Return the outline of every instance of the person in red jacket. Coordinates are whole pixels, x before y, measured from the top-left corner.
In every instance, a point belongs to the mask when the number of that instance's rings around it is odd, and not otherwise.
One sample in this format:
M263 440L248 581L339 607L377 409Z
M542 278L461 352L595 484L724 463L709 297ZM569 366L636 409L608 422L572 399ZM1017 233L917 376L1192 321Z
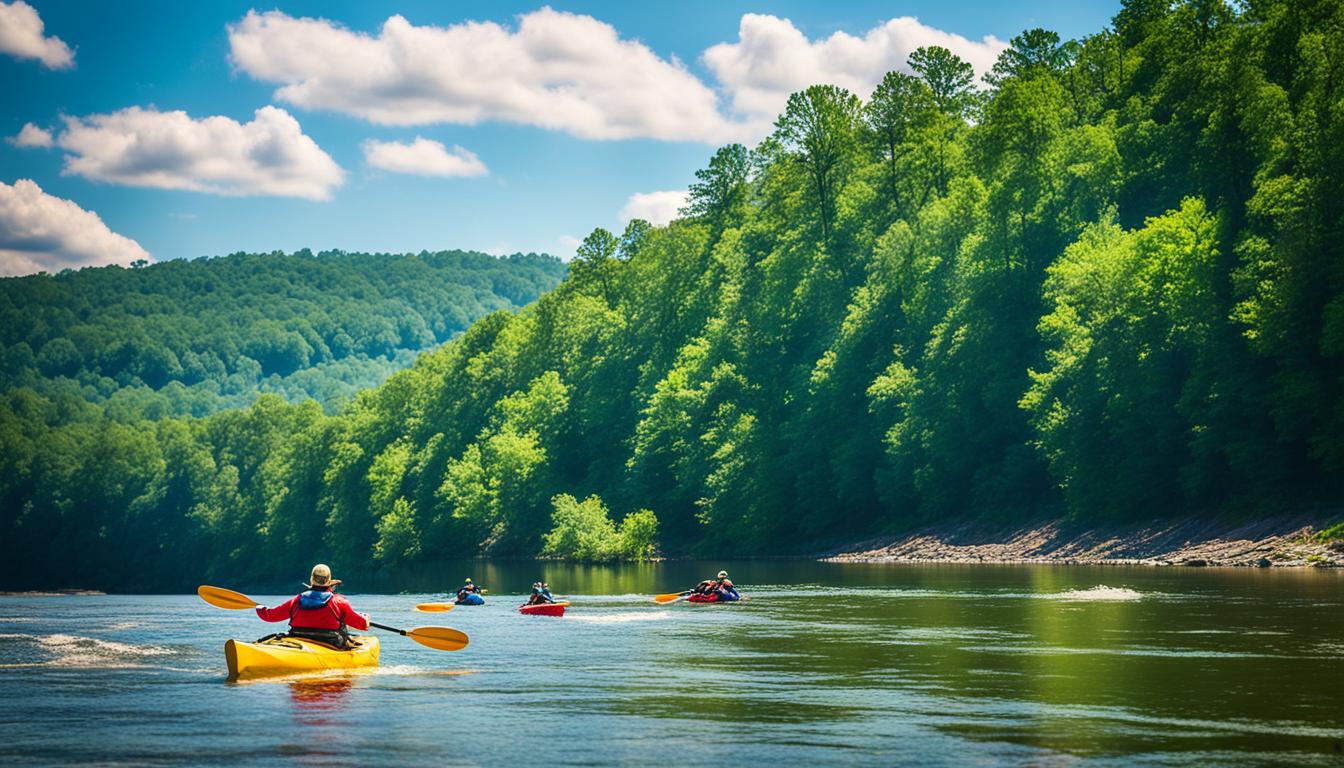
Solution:
M346 598L334 592L334 588L343 582L334 578L328 565L318 564L313 567L309 582L305 584L308 590L273 608L258 606L256 610L259 617L268 622L290 621L289 635L315 640L341 648L350 648L353 644L346 627L362 630L369 630L369 617L356 612Z

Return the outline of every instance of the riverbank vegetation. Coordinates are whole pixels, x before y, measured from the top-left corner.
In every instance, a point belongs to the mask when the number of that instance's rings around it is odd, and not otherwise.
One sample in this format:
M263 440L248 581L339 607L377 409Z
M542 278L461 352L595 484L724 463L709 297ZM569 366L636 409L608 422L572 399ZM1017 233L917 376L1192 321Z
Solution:
M1006 522L1052 513L1105 522L1213 513L1246 517L1344 502L1344 56L1344 7L1335 2L1130 2L1106 30L1074 42L1037 28L1016 36L981 89L967 64L941 48L922 49L868 95L822 84L792 95L772 134L757 146L726 145L697 173L683 217L662 228L634 220L620 236L598 228L584 240L564 282L519 313L496 312L335 414L274 398L198 420L124 421L106 413L67 418L60 402L31 391L10 392L0 413L4 583L106 585L129 564L144 583L273 576L323 558L347 571L409 568L444 556L603 553L645 507L664 552L783 554L949 518Z
M561 280L566 269L558 259L532 254L496 258L482 253L457 251L396 255L303 250L294 253L236 254L217 258L169 261L126 270L116 266L0 280L0 392L28 388L53 401L83 400L100 405L119 420L202 415L252 404L259 392L275 393L291 401L315 399L332 411L360 390L378 385L394 372L408 367L418 353L448 340L487 313L526 305Z

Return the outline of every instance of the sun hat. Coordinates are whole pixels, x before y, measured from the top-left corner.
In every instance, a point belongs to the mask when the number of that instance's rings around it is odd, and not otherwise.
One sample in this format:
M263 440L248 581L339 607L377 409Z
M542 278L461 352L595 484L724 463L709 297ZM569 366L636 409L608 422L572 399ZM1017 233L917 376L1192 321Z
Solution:
M311 573L309 581L304 585L310 588L332 588L342 583L341 579L333 579L331 570L328 565L319 563L313 567Z
M717 574L717 578L723 579L728 577L728 573L725 571L721 571Z

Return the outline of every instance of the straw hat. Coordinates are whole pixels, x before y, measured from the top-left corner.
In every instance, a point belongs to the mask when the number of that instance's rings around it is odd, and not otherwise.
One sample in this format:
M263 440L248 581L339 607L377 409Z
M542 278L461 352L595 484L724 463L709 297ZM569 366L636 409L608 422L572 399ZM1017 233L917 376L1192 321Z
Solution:
M312 568L309 582L304 585L310 588L332 588L342 583L340 579L333 579L331 570L328 565L319 563Z

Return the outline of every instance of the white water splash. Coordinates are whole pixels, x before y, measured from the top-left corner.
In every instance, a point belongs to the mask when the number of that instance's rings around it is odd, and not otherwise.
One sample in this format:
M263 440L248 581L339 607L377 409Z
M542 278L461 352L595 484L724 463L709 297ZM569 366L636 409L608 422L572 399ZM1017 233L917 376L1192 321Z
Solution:
M13 634L0 634L0 640L13 640L29 643L49 655L49 659L25 665L95 668L129 668L149 666L143 659L174 654L174 649L151 645L134 645L87 637L63 634L41 635Z
M1085 590L1072 590L1060 593L1038 595L1039 598L1065 601L1082 602L1124 602L1141 600L1143 596L1139 591L1123 587L1111 587L1103 585L1099 585Z

